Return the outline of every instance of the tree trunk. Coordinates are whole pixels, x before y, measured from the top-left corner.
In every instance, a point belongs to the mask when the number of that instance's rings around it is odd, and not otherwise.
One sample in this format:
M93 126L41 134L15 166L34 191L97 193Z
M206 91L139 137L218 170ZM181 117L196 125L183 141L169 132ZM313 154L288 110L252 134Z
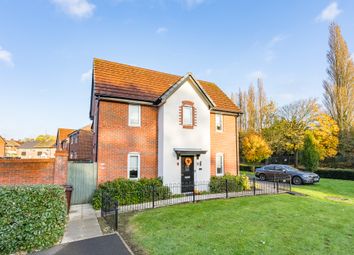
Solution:
M297 150L294 152L295 156L295 160L294 165L296 169L298 166L298 150Z

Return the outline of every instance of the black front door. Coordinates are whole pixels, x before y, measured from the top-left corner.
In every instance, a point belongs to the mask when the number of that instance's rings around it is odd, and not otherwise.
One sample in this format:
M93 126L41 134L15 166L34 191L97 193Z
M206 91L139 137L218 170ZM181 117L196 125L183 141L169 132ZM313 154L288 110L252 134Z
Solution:
M182 188L182 192L193 192L194 188L194 156L182 156L181 159L181 178Z

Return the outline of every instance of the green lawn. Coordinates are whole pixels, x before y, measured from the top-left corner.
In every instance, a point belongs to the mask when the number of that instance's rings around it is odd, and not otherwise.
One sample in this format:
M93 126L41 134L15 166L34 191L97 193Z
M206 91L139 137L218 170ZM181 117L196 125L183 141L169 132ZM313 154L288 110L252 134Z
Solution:
M144 211L125 218L123 217L125 235L130 243L139 253L158 254L353 254L354 240L354 181L330 180L322 179L320 184L295 187L296 191L304 193L309 196L294 196L285 194L279 195L249 197L208 201L191 204L179 205Z

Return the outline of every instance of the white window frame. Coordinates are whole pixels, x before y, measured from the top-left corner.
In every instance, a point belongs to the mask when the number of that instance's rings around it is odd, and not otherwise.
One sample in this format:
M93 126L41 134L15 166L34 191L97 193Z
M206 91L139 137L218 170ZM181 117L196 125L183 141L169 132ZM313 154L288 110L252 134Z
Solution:
M131 180L136 180L140 179L140 153L136 152L130 152L129 154L128 152L127 163L127 178ZM136 178L130 178L130 157L133 156L137 156L138 158L138 177Z
M223 132L223 115L221 114L216 114L215 117L215 127L217 132ZM218 130L218 124L217 120L218 116L220 118L221 130Z
M183 126L193 126L193 107L189 105L184 105L182 108L182 119L183 117L182 122ZM191 109L190 110L190 123L185 123L185 113L184 109L187 108Z
M133 127L140 127L141 125L141 106L136 104L129 104L128 111L128 126ZM134 123L131 123L131 112L133 107L138 107L138 124Z
M224 166L224 154L222 153L216 153L215 162L216 177L217 176L224 176L224 171L225 173ZM219 157L221 156L222 172L223 173L218 173L217 169L218 167L217 162L217 158Z

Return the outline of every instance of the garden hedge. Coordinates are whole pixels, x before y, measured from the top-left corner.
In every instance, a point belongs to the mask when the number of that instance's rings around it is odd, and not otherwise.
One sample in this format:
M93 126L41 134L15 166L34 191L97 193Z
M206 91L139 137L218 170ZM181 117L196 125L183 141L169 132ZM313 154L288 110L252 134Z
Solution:
M122 178L120 178L110 181L100 184L98 188L94 193L92 200L92 205L95 210L100 209L102 205L102 194L105 193L114 199L119 201L119 205L126 205L152 201L152 187L154 186L155 195L155 199L165 199L171 196L171 192L169 188L163 185L162 180L158 178L151 179L143 178L136 181Z
M66 221L66 205L65 192L63 187L55 185L35 185L31 186L4 186L0 187L0 254L9 254L22 251L28 252L45 248L50 247L57 243L63 235Z
M319 169L314 172L316 173L322 178L341 179L346 180L350 180L354 181L354 169Z
M228 182L228 191L231 192L247 190L250 190L250 185L249 178L245 175L236 176L230 175L226 175L221 177L217 177L215 176L211 177L210 184L209 183L211 193L224 193L226 189L226 179Z
M252 168L253 169L254 166L254 170L255 169L263 166L261 165L255 165L255 166L244 164L240 164L240 171L242 171L253 172Z

